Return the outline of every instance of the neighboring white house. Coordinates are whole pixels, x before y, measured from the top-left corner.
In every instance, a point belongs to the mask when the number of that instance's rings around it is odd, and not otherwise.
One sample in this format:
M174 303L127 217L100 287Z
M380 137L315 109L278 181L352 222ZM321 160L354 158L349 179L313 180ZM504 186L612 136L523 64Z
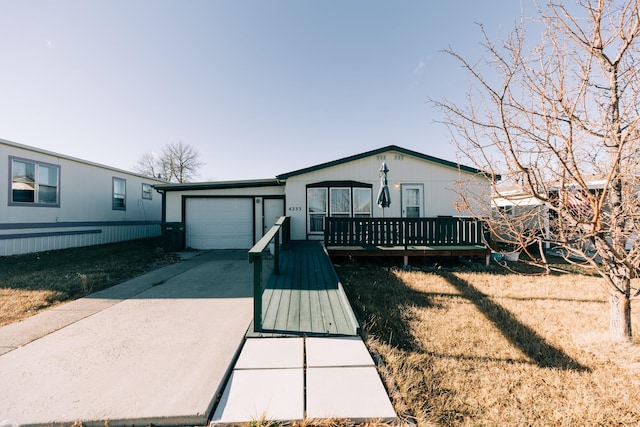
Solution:
M153 190L153 186L165 182L106 166L0 139L0 164L6 165L7 173L0 174L0 178L7 180L5 184L0 184L0 245L0 256L4 256L107 243L161 235L162 198Z
M490 208L490 177L476 169L392 145L352 156L283 174L269 180L156 185L156 189L164 195L163 220L185 223L186 246L198 249L225 248L247 249L257 241L279 216L286 215L291 217L291 236L293 240L321 239L323 235L323 218L327 216L358 217L411 217L470 216L460 199L460 188L487 196L481 202L488 215ZM388 184L392 204L383 210L375 203L381 184L379 171L383 162L388 166Z
M545 203L541 199L519 185L503 186L496 187L492 196L492 214L494 218L497 230L501 228L507 231L503 233L497 232L495 238L499 244L501 240L510 242L519 234L542 235L548 240L553 233L552 227L558 214L552 206L558 206L558 200L563 200L562 204L565 208L577 214L591 212L591 207L583 192L574 184L565 185L553 184L546 191L550 202ZM595 194L602 191L607 182L600 176L586 176L586 191ZM545 248L551 247L550 243L546 241ZM634 236L628 246L635 240Z

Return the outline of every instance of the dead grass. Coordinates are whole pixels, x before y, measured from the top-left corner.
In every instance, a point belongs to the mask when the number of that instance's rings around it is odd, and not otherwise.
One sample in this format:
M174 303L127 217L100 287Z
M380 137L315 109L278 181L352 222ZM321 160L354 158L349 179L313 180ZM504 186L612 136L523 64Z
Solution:
M407 271L391 267L346 264L337 269L349 298L369 333L367 344L372 352L379 354L401 397L395 404L398 412L419 425L476 426L548 426L631 426L640 424L640 340L636 338L632 344L613 344L608 341L608 297L598 278L567 270L548 276L530 276L514 274L501 269L455 267ZM51 306L118 283L156 266L175 261L173 257L155 249L161 244L156 240L142 240L117 244L0 258L0 325L18 320ZM258 419L253 425L354 426L349 420L306 420L300 423L273 423ZM633 328L640 334L640 307L635 307Z
M0 326L18 321L58 304L81 297L116 284L138 275L155 267L176 261L175 256L162 252L162 240L153 238L110 244L29 254L7 257L0 257Z
M347 264L337 269L349 298L370 335L366 342L371 350L381 355L411 414L419 425L560 425L639 425L640 419L640 339L626 345L608 343L608 297L596 277L572 273L559 273L549 276L527 276L481 268L475 271L464 267L406 271L401 269ZM634 331L640 331L639 307L634 314Z

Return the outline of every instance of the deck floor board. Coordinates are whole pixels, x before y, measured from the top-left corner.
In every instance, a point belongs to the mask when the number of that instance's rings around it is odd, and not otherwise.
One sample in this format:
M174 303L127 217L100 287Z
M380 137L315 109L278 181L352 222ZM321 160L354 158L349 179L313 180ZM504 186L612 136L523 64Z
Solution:
M294 329L299 327L300 323L301 310L300 309L301 294L303 291L300 286L296 286L296 280L292 278L287 289L290 295L289 298L289 309L285 329ZM299 261L294 263L294 277L300 278L302 268L299 264ZM279 328L277 324L275 328Z

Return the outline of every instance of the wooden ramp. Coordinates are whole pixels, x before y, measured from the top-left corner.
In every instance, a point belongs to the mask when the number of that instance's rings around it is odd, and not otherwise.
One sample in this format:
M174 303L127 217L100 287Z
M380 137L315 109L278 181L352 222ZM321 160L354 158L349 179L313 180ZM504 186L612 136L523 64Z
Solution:
M321 241L291 241L280 253L280 273L271 275L262 295L262 332L256 333L251 325L248 336L292 335L311 336L328 336L333 335L354 336L359 334L359 323L352 309L326 250Z

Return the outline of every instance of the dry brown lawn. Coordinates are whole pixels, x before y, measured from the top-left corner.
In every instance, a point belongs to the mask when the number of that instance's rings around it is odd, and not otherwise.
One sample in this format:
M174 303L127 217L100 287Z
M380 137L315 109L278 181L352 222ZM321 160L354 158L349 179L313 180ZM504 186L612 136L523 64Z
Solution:
M0 258L0 326L18 321L61 303L81 297L129 279L156 267L177 261L175 255L163 252L161 238L150 238L110 244L35 253Z
M396 409L404 420L418 425L473 426L640 426L640 335L631 344L614 344L608 341L608 297L599 278L576 273L555 273L549 276L520 275L501 269L457 267L405 271L399 268L345 263L337 270L351 302L369 334L366 342L372 352L379 355L384 363L381 372L394 398ZM127 243L0 258L0 325L15 321L59 303L114 284L175 259L159 250L157 240L142 240ZM325 420L316 424L325 426L354 426L347 420ZM635 301L633 329L640 334L640 308ZM252 425L278 425L258 421ZM316 425L312 419L301 426Z
M337 269L349 298L369 333L367 344L372 352L379 353L402 398L396 402L396 409L418 425L557 426L640 425L640 339L635 338L633 344L613 344L608 341L608 298L599 278L572 273L537 276L512 274L504 270L479 268L474 271L464 267L406 271L396 268L347 264ZM640 334L639 305L634 314L634 330Z

